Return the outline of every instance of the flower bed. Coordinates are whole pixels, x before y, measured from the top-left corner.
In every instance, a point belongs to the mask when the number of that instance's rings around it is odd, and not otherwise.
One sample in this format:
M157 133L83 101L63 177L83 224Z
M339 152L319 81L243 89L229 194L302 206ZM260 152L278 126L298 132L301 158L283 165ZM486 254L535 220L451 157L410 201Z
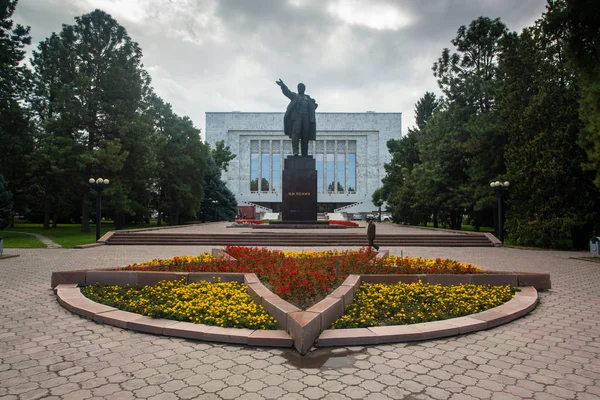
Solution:
M422 258L396 257L376 258L377 253L367 249L355 251L289 252L237 246L227 246L225 252L237 259L237 263L222 259L208 259L202 263L195 260L186 263L179 257L166 260L156 260L147 263L133 264L122 269L127 270L164 271L255 273L273 292L285 300L301 308L307 308L319 301L327 295L350 274L435 274L439 273L458 274L468 274L482 271L479 267L446 259L427 260Z
M396 274L470 274L484 271L481 268L470 264L463 264L451 259L440 259L442 258L431 259L391 256L389 256L384 259L386 265L394 267Z
M249 220L250 219L246 219L244 220L236 220L235 223L239 225L250 225L267 224L268 222L269 221L263 220L257 220L253 219Z
M102 286L97 284L81 288L81 292L91 300L126 311L153 317L224 327L256 329L276 329L276 320L269 315L262 306L256 303L247 292L246 286L236 282L220 282L214 283L203 281L187 284L184 279L179 281L162 281L154 286Z
M357 227L360 226L356 223L351 221L345 220L329 220L329 225L337 225L344 226Z
M401 283L390 285L365 283L361 285L352 304L346 310L343 316L333 323L332 329L349 328L361 328L394 325L403 325L455 318L480 312L500 305L512 299L516 289L510 286L470 285L442 286L417 282L415 283Z
M198 266L202 263L209 262L213 262L217 261L217 258L206 252L195 256L183 255L165 259L155 259L138 263L131 264L125 267L119 268L116 270L133 271L167 271L188 272L194 265Z

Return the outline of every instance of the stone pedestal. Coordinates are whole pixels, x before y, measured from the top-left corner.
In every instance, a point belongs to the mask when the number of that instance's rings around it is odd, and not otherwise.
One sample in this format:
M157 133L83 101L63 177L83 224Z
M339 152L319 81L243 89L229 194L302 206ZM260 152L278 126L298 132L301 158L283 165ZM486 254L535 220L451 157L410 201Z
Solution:
M315 159L311 156L288 156L284 161L282 196L283 207L282 210L282 222L307 223L316 223L317 219L317 181L316 164Z

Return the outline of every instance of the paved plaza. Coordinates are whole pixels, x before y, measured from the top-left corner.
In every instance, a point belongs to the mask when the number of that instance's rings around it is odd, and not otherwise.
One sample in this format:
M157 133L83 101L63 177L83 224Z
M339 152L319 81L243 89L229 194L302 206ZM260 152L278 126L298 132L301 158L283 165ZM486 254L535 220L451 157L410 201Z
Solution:
M122 399L137 398L160 399L384 399L600 399L600 264L574 259L588 254L584 252L541 251L500 248L389 248L391 254L430 257L446 257L496 270L551 273L553 289L540 294L540 304L532 313L516 321L490 330L434 341L375 346L317 349L304 357L289 349L254 348L155 336L97 324L72 314L58 304L50 287L51 271L119 266L148 259L210 251L210 247L178 246L103 246L84 250L64 249L9 249L4 252L21 256L0 261L0 399Z

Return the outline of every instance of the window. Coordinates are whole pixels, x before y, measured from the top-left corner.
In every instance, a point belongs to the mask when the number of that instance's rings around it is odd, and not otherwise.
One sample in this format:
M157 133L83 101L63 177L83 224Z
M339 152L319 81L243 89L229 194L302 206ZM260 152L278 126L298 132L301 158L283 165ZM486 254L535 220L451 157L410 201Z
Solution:
M324 167L323 162L323 153L317 153L315 156L316 161L317 181L317 192L319 193L324 193L323 186Z
M342 193L344 192L345 178L345 154L341 153L338 153L336 157L337 158L336 162L337 176L337 186L336 191Z
M263 192L268 192L270 185L269 179L270 181L270 154L263 151L261 159L262 163L261 168L261 186L260 190Z
M259 159L257 151L256 153L251 153L250 164L251 162L250 169L250 191L255 192L259 191L258 190L259 174Z
M346 179L347 191L350 193L356 193L356 153L347 153L347 174Z
M333 152L328 152L326 156L326 175L327 191L330 192L334 192L335 190L335 180L334 173L335 163L334 156L335 156Z
M272 180L271 184L273 192L277 192L281 190L281 154L272 154Z

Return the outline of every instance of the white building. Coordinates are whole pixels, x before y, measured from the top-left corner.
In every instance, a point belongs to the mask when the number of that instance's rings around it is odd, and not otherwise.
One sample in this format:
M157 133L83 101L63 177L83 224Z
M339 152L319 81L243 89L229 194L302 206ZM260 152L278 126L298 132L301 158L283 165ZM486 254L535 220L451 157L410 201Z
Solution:
M372 193L382 185L381 180L385 175L384 164L390 161L391 157L386 144L388 140L401 138L401 113L382 113L368 112L364 113L316 113L317 140L309 142L309 154L316 158L318 182L318 212L332 212L341 208L348 212L370 212L376 209L371 200ZM236 156L222 176L240 205L250 203L271 209L276 212L280 211L282 199L281 187L282 181L283 159L291 153L291 141L283 132L283 113L206 112L206 139L213 149L216 142L223 140Z

